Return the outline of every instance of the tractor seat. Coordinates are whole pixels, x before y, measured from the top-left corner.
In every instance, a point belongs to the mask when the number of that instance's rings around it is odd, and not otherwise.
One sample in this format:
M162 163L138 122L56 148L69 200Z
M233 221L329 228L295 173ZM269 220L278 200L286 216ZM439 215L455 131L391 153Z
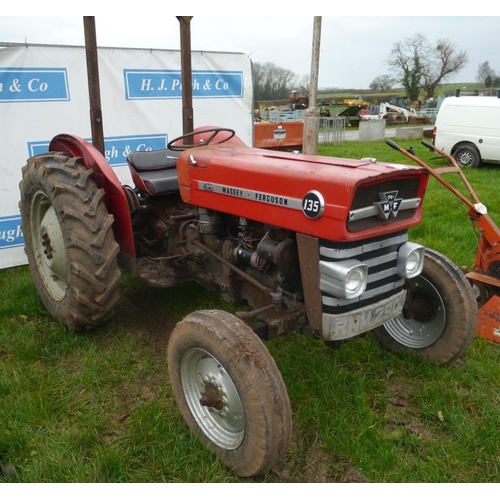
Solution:
M169 149L163 149L151 151L137 151L130 153L127 157L127 162L130 168L133 180L137 188L141 191L153 196L157 196L178 191L178 182L176 166L178 157L182 151L173 151Z

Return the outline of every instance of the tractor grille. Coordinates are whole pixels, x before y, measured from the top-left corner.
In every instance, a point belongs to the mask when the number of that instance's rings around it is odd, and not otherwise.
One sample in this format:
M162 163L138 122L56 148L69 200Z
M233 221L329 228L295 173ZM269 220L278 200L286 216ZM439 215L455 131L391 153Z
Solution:
M340 299L322 291L323 312L329 314L341 314L365 306L369 305L391 296L403 289L405 280L396 274L398 250L408 239L407 231L403 231L390 236L369 239L352 243L337 243L325 240L320 240L320 259L324 262L333 262L354 259L362 262L368 266L368 283L367 288L361 296L354 299ZM329 279L322 276L321 279Z
M421 199L417 197L420 183L420 178L413 178L411 179L405 179L393 180L377 184L360 187L356 192L350 212L347 227L351 232L357 232L385 225L412 217L421 203Z

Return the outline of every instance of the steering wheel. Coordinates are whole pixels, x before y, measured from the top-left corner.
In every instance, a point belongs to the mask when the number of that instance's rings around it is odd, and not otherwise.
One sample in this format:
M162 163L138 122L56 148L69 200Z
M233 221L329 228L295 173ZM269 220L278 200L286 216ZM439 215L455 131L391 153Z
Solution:
M173 151L183 151L194 148L205 146L209 144L220 144L229 140L236 135L233 129L218 127L208 128L203 130L199 130L176 137L167 144L167 148ZM205 133L212 133L206 140L193 144L181 144L175 145L176 142ZM214 142L215 137L222 132L229 132L228 136Z

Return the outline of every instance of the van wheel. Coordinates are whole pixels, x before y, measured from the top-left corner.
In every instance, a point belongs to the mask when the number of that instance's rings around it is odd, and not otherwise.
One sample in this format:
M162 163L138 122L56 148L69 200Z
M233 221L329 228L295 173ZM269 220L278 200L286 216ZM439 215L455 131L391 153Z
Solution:
M474 146L468 145L464 145L457 148L453 155L455 159L460 167L474 168L478 167L481 161L480 155L478 151Z

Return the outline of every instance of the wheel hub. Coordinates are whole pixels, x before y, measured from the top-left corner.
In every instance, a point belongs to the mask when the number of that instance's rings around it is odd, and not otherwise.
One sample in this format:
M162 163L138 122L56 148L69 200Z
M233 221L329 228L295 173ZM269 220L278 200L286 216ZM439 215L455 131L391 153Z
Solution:
M46 256L50 261L53 257L53 247L52 247L50 238L46 230L44 229L42 230L41 239L41 243L44 248L43 252Z
M59 301L63 300L65 296L68 284L68 269L69 263L61 226L54 208L50 203L46 195L41 192L37 192L34 197L32 203L32 218L31 223L33 238L33 243L39 272L54 300Z
M428 347L439 339L445 327L446 321L446 316L445 307L441 296L432 283L421 275L413 280L407 296L407 303L402 314L396 318L385 323L385 327L389 334L402 345L410 348L421 349Z
M413 290L411 298L411 306L404 309L404 315L405 319L413 319L421 323L430 322L436 315L437 309L436 305L429 294L421 290Z
M184 354L181 364L181 381L188 406L193 417L205 435L209 439L219 447L230 450L238 448L243 441L245 430L245 421L243 405L237 390L230 375L219 361L204 349L192 348Z
M211 383L207 383L202 391L202 396L200 400L200 404L207 407L212 408L219 411L223 409L224 405L221 394L216 386Z

